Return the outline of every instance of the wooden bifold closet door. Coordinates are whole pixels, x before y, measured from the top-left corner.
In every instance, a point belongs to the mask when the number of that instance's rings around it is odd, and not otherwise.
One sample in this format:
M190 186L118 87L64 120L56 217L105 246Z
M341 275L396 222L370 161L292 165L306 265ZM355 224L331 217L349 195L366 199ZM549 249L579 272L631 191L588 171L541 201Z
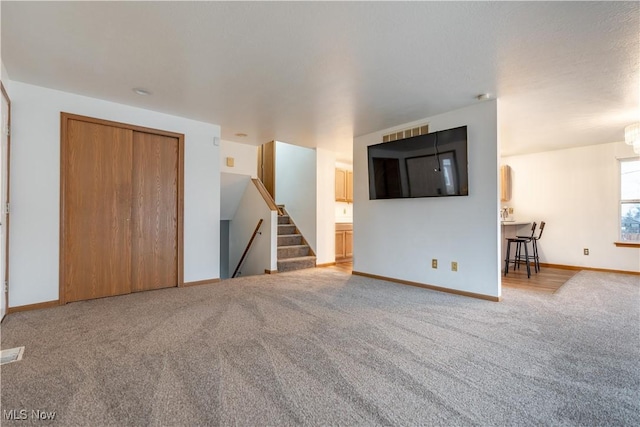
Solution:
M124 294L133 292L177 286L181 283L182 189L182 135L62 113L61 222L61 289L60 298L62 303Z
M148 133L133 132L133 194L132 217L132 291L150 290L177 285L177 224L178 212L177 193L178 181L177 177L178 149L177 139Z

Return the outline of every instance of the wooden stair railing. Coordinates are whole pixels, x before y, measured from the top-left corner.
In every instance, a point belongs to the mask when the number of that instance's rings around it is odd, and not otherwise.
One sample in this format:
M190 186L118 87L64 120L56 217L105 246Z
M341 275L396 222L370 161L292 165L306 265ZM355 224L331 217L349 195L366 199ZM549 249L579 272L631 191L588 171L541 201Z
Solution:
M252 178L252 180L259 192L262 196L271 211L278 211L278 215L283 215L282 211L276 204L273 198L264 185L261 180Z
M247 254L256 236L259 232L260 227L263 222L263 219L260 219L247 245L235 270L232 276L232 279L236 277Z

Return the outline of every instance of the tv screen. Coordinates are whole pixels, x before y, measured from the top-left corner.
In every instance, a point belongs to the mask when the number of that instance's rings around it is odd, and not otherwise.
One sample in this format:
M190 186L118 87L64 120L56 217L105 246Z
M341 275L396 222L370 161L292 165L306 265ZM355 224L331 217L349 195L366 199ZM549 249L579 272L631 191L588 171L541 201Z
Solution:
M371 200L381 199L459 196L468 196L467 127L456 128L374 145L368 146L369 190Z

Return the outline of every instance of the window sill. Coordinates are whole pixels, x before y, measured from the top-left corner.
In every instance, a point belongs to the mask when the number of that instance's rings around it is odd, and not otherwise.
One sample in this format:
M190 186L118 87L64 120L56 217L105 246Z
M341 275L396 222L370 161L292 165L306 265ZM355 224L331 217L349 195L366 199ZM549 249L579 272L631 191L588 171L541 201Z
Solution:
M631 247L640 248L640 242L626 242L616 241L614 243L616 247Z

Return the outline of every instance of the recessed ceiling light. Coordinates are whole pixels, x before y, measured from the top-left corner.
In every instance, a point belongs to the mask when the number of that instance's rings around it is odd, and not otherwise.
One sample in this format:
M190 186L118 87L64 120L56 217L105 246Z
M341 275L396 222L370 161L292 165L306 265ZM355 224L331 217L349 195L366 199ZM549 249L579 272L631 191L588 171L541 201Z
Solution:
M235 136L240 137L245 137L249 136L245 133L239 132L240 133L235 133Z
M481 100L479 101L487 100L491 99L491 94L487 93L483 93L476 96L476 99Z
M137 94L143 96L147 96L151 94L149 91L141 88L134 88L133 91Z

